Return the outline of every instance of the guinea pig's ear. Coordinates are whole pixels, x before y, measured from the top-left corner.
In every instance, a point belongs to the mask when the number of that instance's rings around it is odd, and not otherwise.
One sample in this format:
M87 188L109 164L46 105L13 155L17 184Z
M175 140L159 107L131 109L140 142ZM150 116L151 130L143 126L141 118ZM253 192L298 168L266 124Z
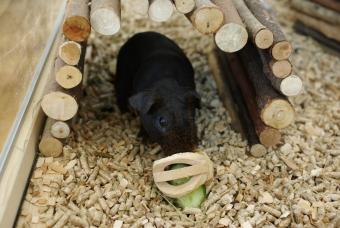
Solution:
M153 94L149 92L141 92L137 94L136 94L129 98L129 103L131 107L139 113L144 114L145 114L150 110L152 106L155 102L155 98Z
M201 108L201 97L196 91L192 90L187 92L186 91L185 98L185 99L189 101L189 103L192 103L193 104L195 108Z

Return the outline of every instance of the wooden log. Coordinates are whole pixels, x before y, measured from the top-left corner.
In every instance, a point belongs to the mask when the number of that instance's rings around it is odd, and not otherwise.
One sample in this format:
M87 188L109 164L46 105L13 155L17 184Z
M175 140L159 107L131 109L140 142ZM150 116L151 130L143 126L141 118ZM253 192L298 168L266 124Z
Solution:
M259 51L261 58L263 64L266 69L272 72L273 76L279 78L284 78L288 76L292 73L292 66L291 62L287 59L288 60L280 60L278 61L273 59L269 52L267 50L263 50L259 49L258 51Z
M50 131L52 136L58 139L64 139L68 137L71 131L70 127L69 126L66 122L60 121L55 121L54 119L54 122L51 127Z
M80 42L87 40L87 39L90 34L91 28L89 20L89 10L88 6L89 0L70 0L68 3L62 30L65 36L66 37L70 40Z
M254 15L261 23L269 29L271 30L274 35L274 43L271 49L271 53L274 59L279 60L281 60L288 59L291 54L293 50L292 45L287 40L281 28L277 22L274 18L273 15L270 14L270 10L268 8L267 3L262 0L244 0L247 4L247 5Z
M222 11L224 15L224 25L216 32L215 37L215 42L218 47L222 50L226 52L236 52L244 47L248 39L248 34L246 29L238 13L231 0L213 0L213 3L217 5Z
M97 32L103 35L112 35L118 32L121 26L121 7L120 0L92 0L91 3L91 12L90 19L92 28Z
M53 119L49 118L47 118L41 140L39 144L39 150L44 156L49 157L56 157L60 156L63 150L63 143L59 140L51 135L51 128L54 122L55 122Z
M337 0L312 0L312 1L330 9L335 10L335 11L340 13L340 2Z
M196 8L191 13L187 14L187 15L194 26L197 30L203 34L212 34L217 32L219 28L223 25L224 19L224 15L221 9L214 4L209 0L195 0L196 6Z
M77 65L79 61L81 53L81 46L79 43L72 41L64 41L60 46L58 52L58 54L61 60L63 60L66 64L71 65Z
M326 8L318 4L305 0L292 0L291 3L292 7L297 10L314 18L317 18L326 22L328 22L335 25L340 25L340 13L334 11Z
M243 20L247 27L248 31L252 38L252 41L258 48L265 49L269 48L273 43L273 33L254 16L247 6L243 0L233 0L233 2Z
M218 65L222 74L222 78L226 81L228 87L231 92L232 98L236 106L236 111L241 123L245 138L247 139L250 146L250 153L259 156L264 156L267 152L266 148L261 144L255 130L254 125L249 116L249 113L246 107L244 98L241 93L239 88L236 83L232 74L233 74L229 64L225 57L223 53L218 51L214 51L217 59Z
M327 37L323 34L318 31L306 26L301 22L300 21L296 21L293 27L296 32L309 36L316 40L322 44L328 47L333 50L340 52L340 43L335 40L331 39Z
M178 12L185 14L190 12L194 10L195 6L195 0L173 0L175 6Z
M82 74L79 69L75 66L68 65L59 58L56 59L55 68L55 79L58 84L62 87L66 89L70 89L75 87L81 83L82 79Z
M335 41L340 42L340 26L334 26L322 21L301 13L296 13L294 14L296 18L296 19L300 21L307 26L313 29L318 31L323 34L330 39L337 40Z
M149 0L129 0L130 5L129 6L133 11L134 12L140 15L146 15L148 14L149 6Z
M281 136L280 132L276 129L265 125L261 119L259 111L256 104L255 97L255 92L253 87L250 82L249 78L242 65L239 58L236 54L225 54L225 58L228 60L232 73L233 78L236 82L240 90L246 106L250 117L255 128L255 130L261 144L268 147L277 145L280 142Z
M174 7L171 1L169 0L149 0L149 7L148 14L150 19L156 22L162 22L166 21L172 16L174 9Z
M254 88L256 95L256 100L258 108L260 111L260 116L262 120L265 124L274 128L279 129L284 128L290 125L294 120L294 110L287 98L281 95L273 89L269 82L264 75L262 63L259 55L257 51L255 46L249 43L240 52L241 60L248 74Z

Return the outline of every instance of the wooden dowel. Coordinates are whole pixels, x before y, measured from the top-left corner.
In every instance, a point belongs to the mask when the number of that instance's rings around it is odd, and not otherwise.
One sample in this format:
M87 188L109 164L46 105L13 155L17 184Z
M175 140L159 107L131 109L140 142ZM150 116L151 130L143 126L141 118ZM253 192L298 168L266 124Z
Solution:
M329 23L337 25L340 25L340 13L334 11L326 8L318 4L305 0L292 0L291 3L292 7L297 10L315 18L317 18Z
M49 157L56 157L60 156L63 150L63 143L58 139L52 136L51 132L51 128L52 126L55 122L53 119L49 118L47 118L42 136L42 137L39 144L39 150L44 156Z
M222 11L224 15L224 25L216 32L215 37L215 42L218 47L222 50L226 52L236 52L244 47L248 39L248 34L246 29L238 13L231 0L213 0L213 3L217 5Z
M312 1L321 5L323 5L323 6L336 11L336 12L340 13L340 2L337 0L312 0Z
M297 12L294 14L296 18L297 19L307 26L313 29L318 31L323 34L327 37L329 38L337 41L340 42L340 26L334 26L322 21L301 13L297 13Z
M58 54L59 56L66 64L71 65L77 65L79 61L81 53L81 45L78 43L73 41L69 41L65 40L59 47Z
M296 21L293 27L296 32L309 36L313 38L322 44L328 47L333 50L340 52L340 43L332 39L330 39L323 34L318 31L306 26L301 22L300 21Z
M267 125L277 129L285 128L293 122L295 113L293 108L287 99L287 98L281 95L273 89L269 82L264 75L262 63L259 55L255 46L249 43L239 52L240 54L241 60L248 74L254 88L256 95L256 100L258 108L260 111L260 116L263 122Z
M90 34L91 28L89 20L89 10L88 6L89 0L69 0L66 11L65 15L65 19L63 25L63 32L65 36L66 37L70 40L80 42L87 40L87 39Z
M129 6L133 11L134 12L140 15L144 15L143 16L148 14L149 6L149 0L129 0L130 5Z
M223 11L209 0L195 0L195 5L196 5L195 9L191 13L187 14L191 22L196 29L203 34L211 34L216 33L219 28L223 25L224 19Z
M50 131L52 136L58 139L64 139L68 137L71 131L69 126L66 122L60 121L54 121L54 122L51 127Z
M121 7L120 0L92 0L91 3L91 12L90 19L92 28L97 32L103 35L112 35L118 32L120 28L121 24L120 19L121 21Z
M169 0L149 0L149 7L148 14L150 19L156 22L163 22L168 20L172 16L174 9L174 7L171 1Z
M263 156L267 151L265 147L261 144L257 135L255 129L254 123L251 121L249 113L246 106L244 98L241 93L240 89L234 79L233 73L229 64L227 60L222 52L215 51L215 55L217 56L217 60L222 73L222 76L227 83L232 95L233 100L237 107L237 114L240 120L246 138L250 146L250 153L259 156Z
M58 84L62 87L66 89L70 89L75 87L81 83L82 79L82 74L79 69L75 66L68 65L59 58L57 58L55 64L55 71L56 69L55 75L55 79Z
M293 50L292 45L287 40L284 34L279 25L274 18L270 13L268 9L267 3L262 0L244 0L249 8L257 19L273 33L274 37L274 43L271 49L271 53L274 59L279 60L281 60L288 59L291 54Z
M238 56L235 54L225 54L225 58L228 60L232 73L234 79L239 87L250 117L253 123L258 137L260 142L267 147L276 145L280 142L281 136L280 132L278 130L265 125L260 117L259 111L256 104L255 97L255 92L253 87L250 82L247 74L243 68Z
M252 41L258 48L265 49L269 48L273 43L273 33L256 18L248 8L243 0L233 0L233 2L236 8L243 20L251 37L252 37Z
M175 6L178 12L185 14L191 12L195 7L195 0L173 0Z

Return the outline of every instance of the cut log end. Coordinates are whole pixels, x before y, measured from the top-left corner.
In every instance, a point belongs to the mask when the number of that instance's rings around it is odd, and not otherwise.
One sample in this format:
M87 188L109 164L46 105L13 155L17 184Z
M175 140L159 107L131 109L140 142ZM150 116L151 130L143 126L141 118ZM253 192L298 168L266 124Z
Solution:
M238 51L243 48L246 44L248 39L248 34L245 28L241 25L234 23L229 23L224 25L219 29L215 35L215 42L216 44L222 51L230 53Z
M256 34L255 39L255 43L258 48L262 49L266 49L272 46L274 39L273 34L269 29L265 28L263 29L262 29Z
M91 13L91 25L95 31L103 35L112 35L116 33L120 30L120 17L114 11L110 9L103 8L101 9L97 9L95 12Z
M70 133L70 128L68 124L64 122L60 121L56 121L51 127L51 132L52 136L59 139L63 139L68 137Z
M266 155L267 151L267 149L261 144L255 144L251 146L250 150L250 154L255 157L262 157Z
M65 41L59 48L59 56L66 64L71 65L77 65L79 61L81 53L81 46L80 44L73 41Z
M192 15L193 17L193 23L196 29L203 34L211 34L217 32L217 31L222 25L224 20L224 16L222 11L218 8L216 6L214 7L206 7L199 10Z
M271 52L274 59L279 60L284 60L289 58L293 50L292 45L287 41L280 41L282 42L275 43L272 47L272 48Z
M82 78L82 74L79 69L73 66L71 66L65 65L58 70L56 74L56 80L59 85L66 89L70 89L75 87L81 83Z
M261 118L265 124L272 127L276 129L281 129L286 127L290 125L294 120L295 113L293 108L289 102L285 100L281 99L275 99L271 101L270 101L262 111L261 116Z
M259 136L259 139L262 144L268 147L277 145L280 141L281 140L281 136L280 132L276 129L275 129L268 127L262 131Z
M39 145L39 150L44 156L49 157L56 157L60 156L63 150L63 146L62 142L55 138L51 137L43 137L40 142Z
M282 60L274 62L271 66L272 71L275 76L279 78L284 78L291 74L292 70L292 65L290 61L288 60Z
M291 75L291 76L284 78L281 83L280 88L281 91L284 95L289 96L295 96L301 93L301 92L303 88L303 84L301 78L295 75Z
M148 13L151 20L155 21L156 22L162 22L166 21L172 16L174 9L173 5L172 5L171 1L167 0L154 0L150 5Z
M52 119L64 121L68 120L75 116L78 110L78 105L75 99L71 96L62 92L51 92L43 97L41 104L41 106L45 114Z
M177 10L181 13L185 14L190 12L194 10L195 6L195 1L193 0L174 0L175 5Z
M66 19L63 25L63 32L66 37L70 40L80 42L87 40L88 36L90 35L91 27L89 22L86 18L79 16L73 16Z

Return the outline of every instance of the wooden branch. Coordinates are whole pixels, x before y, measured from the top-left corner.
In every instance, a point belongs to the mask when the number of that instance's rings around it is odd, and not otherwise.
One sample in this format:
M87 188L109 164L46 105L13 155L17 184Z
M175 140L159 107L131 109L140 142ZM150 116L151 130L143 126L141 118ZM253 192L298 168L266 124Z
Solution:
M331 39L335 40L338 42L340 42L340 26L333 26L327 23L317 19L314 19L314 18L301 13L296 13L294 14L296 18L297 19L307 26L313 29L318 31L323 34L327 37Z
M63 150L63 143L59 140L52 136L51 132L51 128L52 126L55 122L53 119L49 118L47 118L41 140L39 144L39 150L44 156L49 157L56 157L60 156Z
M256 104L255 97L255 92L253 87L250 82L249 78L242 65L239 58L236 54L224 54L225 58L228 60L232 73L233 78L237 83L240 90L243 98L245 102L246 107L253 124L254 124L255 130L259 139L262 144L268 147L277 145L280 142L281 136L280 132L278 130L265 125L261 119L259 111Z
M337 0L312 0L312 1L321 5L323 5L323 6L336 11L336 12L340 13L340 2Z
M271 14L267 8L267 3L266 3L262 0L244 0L247 4L247 5L254 15L261 23L269 29L271 30L274 35L274 43L271 49L271 53L274 59L279 60L281 60L288 59L291 54L293 50L292 45L287 41L285 36L279 25Z
M69 126L66 122L60 121L55 121L54 119L54 122L51 127L50 131L52 136L58 139L64 139L68 137L71 131L70 127Z
M236 82L233 77L231 68L228 62L223 53L219 51L215 51L216 58L218 59L218 65L222 74L223 80L225 80L231 93L231 96L237 108L236 107L238 117L240 120L244 135L248 142L250 146L250 153L256 156L262 156L267 153L266 149L260 142L255 130L254 125L249 116L249 113L245 104L245 101Z
M209 0L195 0L196 6L196 8L191 13L187 14L187 15L194 26L197 30L203 34L211 34L216 33L219 28L223 25L224 19L223 11Z
M72 41L64 41L60 46L58 52L60 59L64 61L66 64L71 65L77 65L79 61L81 53L81 46L79 43Z
M149 0L131 0L129 1L130 5L129 6L133 11L134 12L140 15L147 15L149 8Z
M166 21L172 16L174 9L174 7L171 1L169 0L149 0L149 5L150 5L148 13L150 19L156 22L162 22Z
M178 11L179 12L185 14L190 12L194 10L195 6L195 0L173 0L175 6Z
M296 21L293 27L296 32L309 36L313 38L322 44L328 47L333 50L340 52L340 43L335 40L331 39L327 37L323 34L318 31L306 26L301 22L300 21Z
M287 99L287 98L281 95L274 90L264 75L263 68L260 57L257 51L255 46L249 43L240 52L240 56L243 64L255 89L257 106L260 111L260 116L263 122L267 125L277 129L285 128L293 122L295 113L293 108Z
M326 8L318 4L305 0L292 0L291 3L292 7L297 10L314 18L317 18L335 25L340 25L340 13L334 11Z
M256 18L248 8L243 0L233 0L233 2L243 20L246 25L248 31L252 38L252 41L258 48L265 49L269 48L273 43L273 35L272 31L271 31Z
M120 28L121 24L120 19L121 21L121 7L120 0L92 0L91 3L91 12L90 19L92 28L97 32L103 35L112 35L118 32Z
M218 47L222 50L226 52L236 52L244 47L248 39L248 34L246 29L238 13L231 0L213 0L213 3L217 5L222 11L224 15L224 25L216 32L215 37L215 42Z
M62 87L66 89L70 89L75 87L81 83L82 79L82 74L78 68L74 66L71 66L66 64L59 58L56 59L55 68L56 72L55 73L55 79L58 84Z
M68 3L67 9L65 15L65 20L63 24L63 32L66 37L70 40L80 42L87 40L87 39L90 34L91 28L89 20L89 10L88 6L89 0L70 0Z

